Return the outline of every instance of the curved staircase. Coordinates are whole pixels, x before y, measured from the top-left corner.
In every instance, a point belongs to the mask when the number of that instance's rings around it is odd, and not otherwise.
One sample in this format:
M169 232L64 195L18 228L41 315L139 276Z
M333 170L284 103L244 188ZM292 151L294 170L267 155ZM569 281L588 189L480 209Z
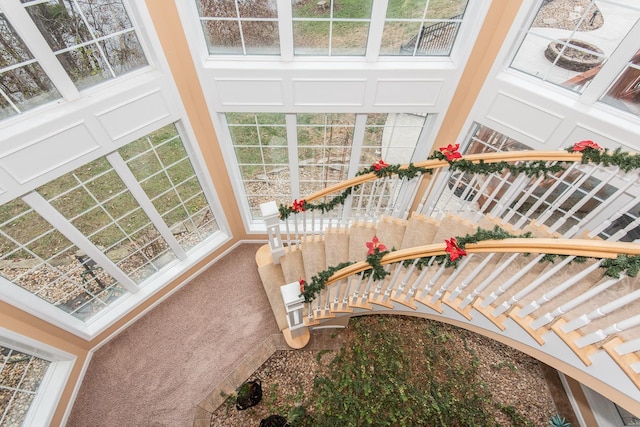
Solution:
M569 238L533 219L518 229L503 217L492 216L505 194L494 198L492 202L483 199L489 192L477 186L473 192L467 189L452 196L461 206L469 201L490 206L491 212L467 212L464 207L425 215L419 206L427 204L428 196L410 198L399 212L412 211L410 215L381 215L353 221L309 220L313 232L298 232L281 247L282 258L272 257L273 244L264 246L256 255L259 272L279 326L292 348L301 348L308 341L308 329L344 326L352 316L374 313L392 313L426 317L454 324L488 336L523 351L583 383L634 413L640 412L640 279L621 273L618 278L607 275L606 262L621 253L631 256L640 255L640 244L603 241L600 237ZM325 288L310 302L304 304L300 323L304 323L304 334L291 334L291 321L280 290L283 285L307 281L346 261L351 265L330 275ZM507 239L481 241L465 245L466 254L452 267L441 261L446 255L444 240L473 235L480 230L493 230L497 226L514 236ZM372 267L367 261L367 244L376 238L390 250L380 260L386 276L378 281L369 271ZM450 184L439 193L456 193L450 174L444 181ZM514 207L519 201L515 198L507 204Z

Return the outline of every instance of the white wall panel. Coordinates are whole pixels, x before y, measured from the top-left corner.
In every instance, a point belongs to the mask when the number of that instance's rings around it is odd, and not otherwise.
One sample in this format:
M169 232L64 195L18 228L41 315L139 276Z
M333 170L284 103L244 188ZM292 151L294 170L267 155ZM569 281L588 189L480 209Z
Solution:
M579 123L571 132L568 139L571 143L567 144L568 147L574 142L585 140L592 140L601 146L610 149L614 149L623 145L622 143L611 136L600 130L597 130L591 126L585 125Z
M224 106L252 105L261 106L279 106L284 105L282 79L261 79L257 80L241 79L217 78L215 80L220 100L220 104Z
M129 99L125 102L112 106L106 110L97 113L96 116L101 124L113 140L117 140L167 117L171 114L168 105L160 91L157 90Z
M60 167L90 152L100 148L84 124L80 122L58 131L45 138L32 142L15 146L11 149L6 146L4 152L0 154L0 166L18 182L23 184L45 173Z
M516 131L541 143L545 143L553 134L561 123L563 119L561 115L530 103L524 99L520 99L504 93L498 93L488 111L487 118Z
M293 91L294 105L299 106L318 106L322 105L333 106L362 106L364 102L366 85L366 79L342 79L338 80L320 79L293 79Z
M443 84L443 80L406 80L378 79L373 104L377 106L435 106L437 101Z

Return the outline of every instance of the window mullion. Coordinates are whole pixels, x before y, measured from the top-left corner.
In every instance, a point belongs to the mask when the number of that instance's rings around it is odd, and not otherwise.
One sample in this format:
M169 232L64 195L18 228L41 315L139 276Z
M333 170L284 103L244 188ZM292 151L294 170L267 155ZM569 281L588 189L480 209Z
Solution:
M298 152L297 127L296 114L286 114L285 118L287 139L288 153L291 187L291 196L296 199L300 197L299 157Z
M388 0L373 0L371 18L369 28L369 32L365 57L367 62L376 62L379 56L385 22Z
M590 85L585 89L581 97L581 101L586 103L591 104L599 100L611 84L625 68L629 61L638 50L638 40L640 40L640 20L632 28L621 42L602 68L594 78Z
M179 260L185 260L187 256L175 237L152 203L135 177L118 152L114 152L106 156L107 159L125 185L161 235L175 254Z
M46 41L22 4L17 0L2 0L2 9L13 26L45 72L65 99L70 100L79 98L79 92L75 85L56 57Z
M117 281L122 285L130 292L134 293L139 290L138 285L128 276L121 270L101 251L85 236L76 228L60 213L54 208L37 192L34 191L23 196L22 200L32 208L81 250L83 251Z
M362 150L367 120L367 114L357 114L355 119L351 152L348 173L348 178L352 178L358 172L362 155Z
M284 61L291 61L294 59L293 36L293 31L292 4L291 0L277 0L278 26L280 38L280 45L281 59Z

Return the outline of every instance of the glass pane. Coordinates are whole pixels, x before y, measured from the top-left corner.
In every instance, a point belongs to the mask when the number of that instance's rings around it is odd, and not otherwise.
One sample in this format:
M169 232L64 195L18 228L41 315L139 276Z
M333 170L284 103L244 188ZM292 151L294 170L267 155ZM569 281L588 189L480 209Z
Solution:
M164 220L183 249L188 250L205 240L219 229L197 177L175 126L171 124L156 131L119 149L119 152L149 198ZM133 238L140 242L142 254L148 257L160 252L168 259L166 243L149 223L133 232ZM135 218L131 214L126 224L133 223L136 230Z
M26 9L36 25L66 71L80 90L102 82L134 69L140 68L148 63L144 54L122 1L116 0L97 0L89 2L63 1L52 0L42 3L26 5Z
M413 55L415 45L421 26L420 22L386 22L384 26L381 46L380 51L380 55L390 56L401 55Z
M276 2L272 0L242 0L238 2L238 8L240 13L240 17L245 18L277 18L277 13Z
M363 150L360 162L361 169L370 167L373 163L381 159L390 164L405 164L411 161L425 122L426 115L390 113L391 114L373 114L368 116L363 144Z
M342 19L370 19L372 7L373 0L358 0L360 1L344 2L340 2L334 1L333 8L333 18Z
M112 301L126 293L117 282L39 215L18 198L2 206L0 210L0 275L58 308L82 320L87 320L104 308Z
M332 30L332 44L331 49L332 55L341 55L364 56L366 51L369 27L369 22L334 22Z
M25 7L34 22L53 51L58 51L66 48L73 47L80 43L91 41L93 38L85 22L74 7L74 3L70 1L63 1L49 0L48 2L31 5Z
M293 26L294 54L299 55L329 55L329 35L331 23L326 21L294 21Z
M393 19L420 19L424 18L425 8L426 7L425 0L389 0L386 17Z
M316 2L312 1L302 1L292 0L293 18L329 18L331 15L331 0L321 0Z
M175 256L131 194L117 174L104 157L94 162L95 168L83 166L42 187L38 191L64 216L123 271L136 282L140 283L174 260ZM69 178L75 179L75 186L63 193L52 196L44 196L60 180L62 185L66 185ZM149 241L158 242L151 249L147 250Z
M237 15L236 9L235 0L196 0L200 17L236 17Z
M242 31L244 36L246 52L248 54L272 54L276 55L280 53L279 42L278 22L250 21L242 21Z
M236 21L202 21L203 29L207 43L209 54L243 54L239 25Z
M604 1L585 5L575 5L571 3L543 2L517 53L512 62L511 67L540 79L566 88L576 92L583 92L607 60L640 17L640 11L635 5L609 2Z
M0 426L18 426L22 425L31 404L36 394L40 384L51 362L9 348L0 346Z
M0 119L6 118L24 111L60 98L60 94L31 54L26 46L2 13L0 13L0 33L2 37L2 55L0 61L0 69L13 66L11 69L6 69L0 73Z
M426 18L429 19L452 19L461 18L467 6L468 0L429 0Z
M148 64L145 56L136 34L132 31L100 41L100 46L105 55L110 66L116 77L126 73L145 66Z
M640 115L640 51L638 51L627 65L622 73L618 77L601 100L606 103L622 110L636 115Z
M287 203L290 198L291 190L288 164L289 160L284 114L259 114L229 113L227 119L239 169L250 210L255 219L260 217L259 204L276 199L278 203Z

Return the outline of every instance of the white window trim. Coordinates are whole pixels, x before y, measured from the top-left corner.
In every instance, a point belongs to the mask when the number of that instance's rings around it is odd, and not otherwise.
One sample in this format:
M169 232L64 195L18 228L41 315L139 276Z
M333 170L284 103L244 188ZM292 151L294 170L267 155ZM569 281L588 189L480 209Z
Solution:
M45 427L51 425L51 421L77 358L76 356L51 346L21 335L0 326L0 344L31 355L50 361L47 371L39 386L38 391L30 406L25 419L22 425L33 427Z

